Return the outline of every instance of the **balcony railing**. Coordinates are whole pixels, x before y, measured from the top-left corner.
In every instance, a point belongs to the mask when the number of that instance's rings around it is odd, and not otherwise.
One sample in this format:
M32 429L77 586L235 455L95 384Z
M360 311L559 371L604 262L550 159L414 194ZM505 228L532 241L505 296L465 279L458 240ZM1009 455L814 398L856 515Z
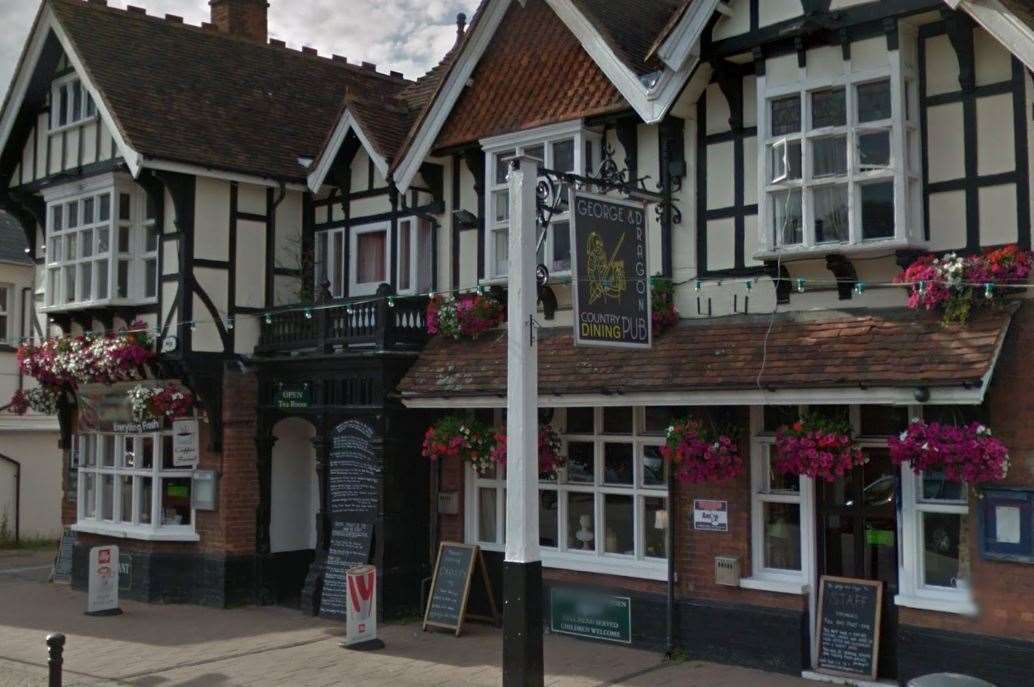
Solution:
M323 354L350 349L418 349L426 342L426 309L429 300L425 297L395 297L390 304L388 298L352 303L343 303L330 306L313 306L310 310L296 305L271 312L263 321L260 339L255 353L266 354L302 352Z

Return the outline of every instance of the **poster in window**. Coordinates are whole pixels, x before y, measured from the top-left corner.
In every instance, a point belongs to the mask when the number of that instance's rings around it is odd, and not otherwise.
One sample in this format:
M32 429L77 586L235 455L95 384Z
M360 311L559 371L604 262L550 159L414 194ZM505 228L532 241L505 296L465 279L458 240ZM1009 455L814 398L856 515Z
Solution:
M643 203L582 193L571 190L571 237L573 276L574 341L576 345L584 345L635 348L649 348L651 344L651 304L650 281L647 269L647 214Z
M173 466L178 467L194 467L198 461L198 442L199 427L197 419L183 419L173 421Z

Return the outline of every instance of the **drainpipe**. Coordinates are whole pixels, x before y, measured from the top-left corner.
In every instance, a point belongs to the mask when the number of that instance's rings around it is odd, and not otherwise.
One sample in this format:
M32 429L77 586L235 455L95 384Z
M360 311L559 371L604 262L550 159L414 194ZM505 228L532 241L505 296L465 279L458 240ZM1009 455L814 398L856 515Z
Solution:
M674 489L673 471L669 465L667 480L668 484L668 518L667 547L668 551L667 560L667 628L666 656L670 661L675 648L675 583L677 579L675 564L676 554L676 537L675 532L677 523L679 519L676 515L677 510Z

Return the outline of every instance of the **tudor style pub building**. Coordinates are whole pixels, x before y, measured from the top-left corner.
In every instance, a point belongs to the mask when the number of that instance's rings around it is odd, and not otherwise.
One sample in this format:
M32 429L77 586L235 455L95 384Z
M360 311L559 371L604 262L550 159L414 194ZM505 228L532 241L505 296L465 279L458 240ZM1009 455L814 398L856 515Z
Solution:
M117 542L131 574L122 594L139 600L217 605L284 603L317 612L338 512L335 437L355 431L376 480L365 522L386 615L416 610L442 540L479 545L499 591L506 526L506 471L420 455L426 428L447 415L505 427L507 352L505 326L458 338L437 334L427 305L461 294L507 301L510 160L519 154L538 159L545 188L606 180L611 195L647 202L647 272L668 285L679 317L644 350L574 346L572 207L555 202L539 244L539 419L557 431L565 466L538 485L546 625L556 589L590 589L628 602L627 642L798 675L815 669L820 579L833 576L878 582L883 594L876 678L900 682L943 669L971 674L1004 686L1029 684L1034 657L1034 401L1027 375L1034 334L1031 291L984 280L961 323L921 306L936 283L895 283L903 269L930 255L979 256L992 249L1030 251L1034 218L1034 6L1021 0L484 0L435 68L414 80L358 60L293 49L268 36L266 0L213 0L203 24L97 0L42 0L0 115L0 207L19 220L36 267L29 343L141 333L153 351L139 379L81 380L60 403L64 524L76 537L73 586L84 588L89 547ZM1010 452L1006 478L970 484L892 461L891 441L916 421L988 425ZM780 429L818 416L845 423L866 461L831 481L776 470ZM670 426L687 416L722 424L734 438L745 469L731 480L680 482L662 452ZM140 422L127 394L143 382L189 390L197 404L184 418ZM199 429L197 451L184 461L176 435L183 419Z

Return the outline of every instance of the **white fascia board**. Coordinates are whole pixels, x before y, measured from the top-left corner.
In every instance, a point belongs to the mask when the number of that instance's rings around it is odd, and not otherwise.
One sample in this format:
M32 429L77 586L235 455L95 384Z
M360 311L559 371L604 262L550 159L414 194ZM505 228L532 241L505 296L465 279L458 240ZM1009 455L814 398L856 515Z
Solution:
M307 186L301 183L284 183L280 180L252 175L238 173L196 165L152 158L145 158L141 157L141 168L178 173L226 181L278 188L282 186L288 190L306 192Z
M955 9L960 8L968 14L984 29L998 40L1032 71L1034 71L1034 29L1018 18L997 0L944 0Z
M55 432L59 431L59 424L57 418L53 416L30 415L20 416L0 416L0 431L5 432Z
M511 0L499 0L488 4L468 38L463 51L452 68L445 82L440 88L415 137L394 171L394 181L400 193L406 193L424 160L429 154L437 137L470 79L477 64L487 48L510 5Z
M539 395L539 407L597 407L677 405L694 406L725 405L749 406L760 405L915 405L918 384L913 387L834 388L829 389L727 390L688 392L662 392L610 394ZM440 409L447 408L506 408L506 396L407 397L403 395L401 399L406 408ZM986 388L982 387L949 387L929 389L930 397L925 403L936 405L978 405L983 401Z
M89 74L64 29L48 6L38 31L43 33L45 39L46 31L52 29L74 69L96 105L101 119L112 136L118 150L133 177L137 178L142 167L143 157L129 145L115 119L107 107L106 102L100 91L92 81ZM6 144L6 136L0 143L0 149ZM35 69L35 59L31 69Z
M707 24L713 14L718 8L720 0L705 0L694 4L681 19L657 50L655 55L672 70L676 72L682 71L691 58L699 58L699 49L700 39Z
M315 193L321 188L349 131L354 131L377 169L386 180L389 174L388 164L385 158L376 151L371 142L351 112L346 110L338 123L330 140L324 150L318 165L308 177L307 181L309 190Z
M485 152L491 152L515 147L519 145L532 145L537 142L575 134L583 129L583 123L581 119L576 119L570 121L547 125L541 127L498 135L481 139L479 143Z

